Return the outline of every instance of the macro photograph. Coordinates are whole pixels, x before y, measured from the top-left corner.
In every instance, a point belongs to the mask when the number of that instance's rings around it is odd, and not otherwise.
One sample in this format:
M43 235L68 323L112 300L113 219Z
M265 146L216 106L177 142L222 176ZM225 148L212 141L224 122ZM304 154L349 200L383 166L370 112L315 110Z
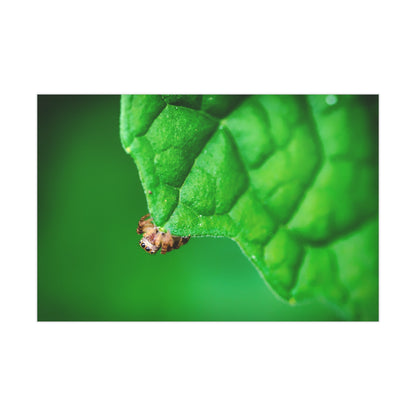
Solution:
M38 228L37 321L378 321L379 304L378 207L378 95L37 95L38 149Z
M125 2L120 5L85 1L69 5L58 3L12 3L4 8L4 87L2 137L4 252L2 260L2 392L0 415L84 416L196 416L355 416L379 414L416 414L412 377L416 371L414 325L416 202L413 191L415 174L414 105L414 15L406 4L322 2Z

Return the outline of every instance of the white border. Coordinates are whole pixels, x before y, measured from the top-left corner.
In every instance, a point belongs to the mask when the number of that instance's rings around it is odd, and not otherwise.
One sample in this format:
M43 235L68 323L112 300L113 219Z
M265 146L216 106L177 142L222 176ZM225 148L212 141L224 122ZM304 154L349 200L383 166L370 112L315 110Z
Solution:
M413 259L415 226L414 179L415 142L414 137L415 90L413 57L414 21L410 2L397 1L393 4L353 0L348 2L294 1L285 6L266 2L148 2L142 5L128 0L115 3L76 1L69 3L47 1L11 3L2 9L1 37L4 43L2 54L1 147L2 211L1 317L2 321L1 362L2 395L0 413L7 415L230 415L286 415L415 414L412 380L415 372L414 310L415 278ZM125 93L203 93L380 93L380 323L36 323L36 93Z

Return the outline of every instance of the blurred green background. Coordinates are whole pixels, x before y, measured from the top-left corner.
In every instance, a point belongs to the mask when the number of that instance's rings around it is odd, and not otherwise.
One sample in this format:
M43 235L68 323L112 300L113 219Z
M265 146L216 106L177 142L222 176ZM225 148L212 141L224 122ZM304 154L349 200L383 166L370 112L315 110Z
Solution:
M318 302L292 306L276 298L252 265L233 241L223 238L193 238L185 247L166 255L148 256L138 245L139 237L136 233L137 221L148 211L134 161L121 148L119 132L120 96L76 96L38 96L38 321L184 321L323 320L338 320L341 316L329 305Z

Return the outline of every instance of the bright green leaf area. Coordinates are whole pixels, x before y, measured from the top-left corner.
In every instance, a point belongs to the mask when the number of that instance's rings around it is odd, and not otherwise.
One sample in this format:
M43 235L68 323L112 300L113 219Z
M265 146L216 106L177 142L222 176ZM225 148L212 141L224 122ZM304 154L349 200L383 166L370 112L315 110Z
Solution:
M347 319L378 320L378 98L374 96L275 96L138 96L126 95L121 98L121 138L124 149L133 157L146 193L149 210L156 224L178 235L227 237L235 240L263 277L273 292L291 303L320 299L332 303Z

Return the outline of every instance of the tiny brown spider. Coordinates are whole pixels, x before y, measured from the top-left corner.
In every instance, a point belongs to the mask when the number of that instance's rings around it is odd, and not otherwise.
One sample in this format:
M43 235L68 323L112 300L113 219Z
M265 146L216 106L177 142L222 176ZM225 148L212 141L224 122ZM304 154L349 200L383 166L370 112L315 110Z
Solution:
M161 254L165 254L173 249L177 249L188 242L191 236L184 237L174 236L169 231L165 232L160 231L152 222L152 218L148 218L151 214L147 214L140 219L137 230L137 234L144 234L139 244L147 253L154 254L161 248Z

